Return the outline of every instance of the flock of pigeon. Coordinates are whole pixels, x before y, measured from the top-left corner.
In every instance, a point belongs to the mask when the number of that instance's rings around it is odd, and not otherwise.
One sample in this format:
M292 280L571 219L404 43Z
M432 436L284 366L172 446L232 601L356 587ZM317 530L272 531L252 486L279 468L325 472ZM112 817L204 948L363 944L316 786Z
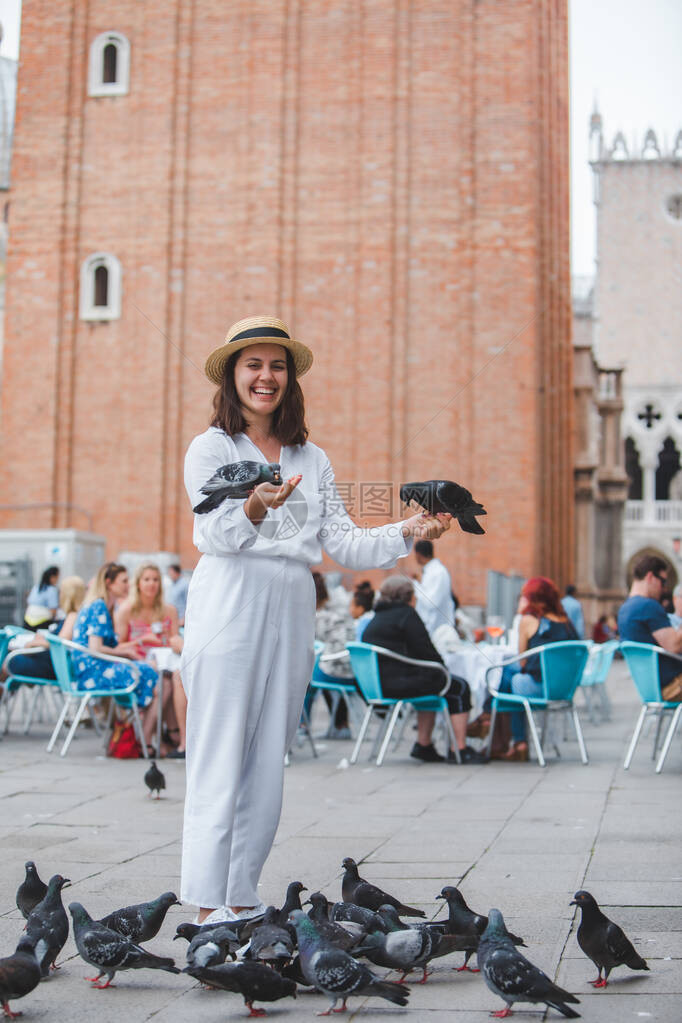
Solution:
M69 904L76 946L82 959L98 972L88 979L95 988L108 988L117 972L132 969L156 969L189 975L207 987L241 994L251 1016L264 1016L266 1010L254 1007L254 1002L273 1002L296 994L298 986L323 992L331 1004L321 1015L344 1011L349 996L376 996L405 1007L411 993L404 980L411 971L422 970L421 984L427 980L431 960L462 951L465 961L455 970L481 972L489 989L506 1003L505 1008L490 1014L503 1019L516 1001L545 1004L571 1019L580 1016L571 1006L580 1000L561 988L517 950L523 939L507 931L501 911L491 908L487 917L471 912L458 888L445 886L437 897L448 905L448 920L405 922L400 917L426 917L423 911L409 906L361 877L355 860L343 859L342 901L331 904L320 892L311 894L307 915L300 901L305 886L296 880L289 884L283 908L269 907L261 917L209 925L180 923L173 940L187 940L186 964L181 971L172 959L155 955L142 946L157 935L171 906L180 904L172 891L151 901L119 909L96 921L78 901ZM8 1003L29 994L52 969L69 936L68 917L62 903L62 890L70 881L57 873L46 885L39 877L34 863L29 861L15 900L27 923L13 955L0 960L0 1000L6 1017L15 1018ZM582 919L577 935L580 948L599 970L594 987L606 987L611 970L622 964L639 971L649 969L618 925L607 919L590 893L579 890L572 903L582 908ZM360 959L401 974L397 982L378 977ZM475 951L479 969L467 965Z

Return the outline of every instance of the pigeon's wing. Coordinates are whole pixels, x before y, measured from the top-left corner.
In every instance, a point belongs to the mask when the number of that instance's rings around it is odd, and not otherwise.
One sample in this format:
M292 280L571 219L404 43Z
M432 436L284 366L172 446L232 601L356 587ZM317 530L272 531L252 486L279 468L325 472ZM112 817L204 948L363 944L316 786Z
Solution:
M217 491L225 491L227 495L233 489L240 491L244 488L255 486L259 479L261 464L254 461L244 460L238 462L225 465L219 468L214 474L201 488L202 493L208 495Z
M619 926L611 921L609 921L606 931L605 938L606 949L609 955L618 963L624 963L629 966L631 960L637 960L642 961L635 948Z
M431 938L425 933L408 928L408 930L394 931L384 937L384 945L387 953L395 963L406 967L412 964L424 955L426 945L431 946Z
M113 912L101 920L102 925L132 940L136 940L142 929L145 922L143 918L140 906L132 906L126 908L120 909Z
M355 889L355 897L356 901L368 908L376 910L383 904L392 904L397 901L393 896L367 881L362 881Z
M347 994L365 982L368 971L349 955L339 950L329 949L323 949L313 954L310 963L311 969L316 985L331 993Z
M484 960L483 970L488 980L501 996L510 1000L522 1000L529 994L529 989L537 983L537 975L542 973L522 956L513 950L505 948L499 948L492 951ZM542 974L545 979L549 984L548 978Z
M95 965L107 968L119 968L126 959L127 949L130 944L129 940L112 930L103 927L82 932L79 936L79 942L82 947L83 957Z
M472 493L462 486L452 481L434 481L436 494L439 501L443 506L443 510L447 510L452 514L468 509L472 503Z
M401 501L408 505L413 502L423 508L425 512L433 513L433 507L432 507L434 495L433 490L428 483L421 482L405 483L400 488L399 492Z

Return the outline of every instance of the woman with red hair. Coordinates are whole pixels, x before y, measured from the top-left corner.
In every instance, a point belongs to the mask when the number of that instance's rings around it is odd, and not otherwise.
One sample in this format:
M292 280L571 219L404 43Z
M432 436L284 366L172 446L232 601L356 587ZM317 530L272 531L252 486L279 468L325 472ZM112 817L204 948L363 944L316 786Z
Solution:
M547 644L578 638L576 633L563 608L558 589L550 579L543 577L535 577L528 580L522 589L518 608L522 616L519 627L519 654ZM531 655L524 660L504 668L498 691L528 696L542 696L541 668L539 655ZM501 759L527 761L529 756L525 730L526 722L524 710L510 712L512 743L507 753L501 755Z

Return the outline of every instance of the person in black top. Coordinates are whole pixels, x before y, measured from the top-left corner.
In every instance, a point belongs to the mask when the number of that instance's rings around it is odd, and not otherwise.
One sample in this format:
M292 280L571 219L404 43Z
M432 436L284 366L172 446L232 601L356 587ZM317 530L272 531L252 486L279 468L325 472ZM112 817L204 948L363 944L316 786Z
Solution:
M423 621L415 610L415 593L411 580L402 576L391 576L382 584L374 616L363 632L363 642L388 649L408 657L443 664L442 659L432 643ZM446 684L442 671L410 665L379 655L379 669L384 695L402 699L440 693ZM466 745L466 727L471 704L469 688L466 681L451 675L449 688L444 694L448 707L462 763L483 763L485 758ZM457 762L454 750L449 750L445 759L435 750L431 738L435 720L434 712L418 712L418 736L411 753L412 757L427 762L446 761L453 764Z

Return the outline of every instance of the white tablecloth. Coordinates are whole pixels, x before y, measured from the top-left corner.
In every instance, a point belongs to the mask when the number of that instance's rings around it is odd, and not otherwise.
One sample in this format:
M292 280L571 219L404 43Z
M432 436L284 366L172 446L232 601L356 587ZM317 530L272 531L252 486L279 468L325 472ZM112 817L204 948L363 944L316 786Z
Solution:
M165 671L172 672L179 669L181 660L180 655L175 653L170 647L158 647L150 650L146 658L149 663L159 671Z
M451 673L465 679L470 685L472 705L472 718L476 717L480 714L487 694L486 679L486 672L492 665L500 665L504 660L512 655L512 651L508 646L491 644L483 642L478 644L464 644L444 655L444 660ZM488 683L494 687L500 682L501 668L489 675Z

